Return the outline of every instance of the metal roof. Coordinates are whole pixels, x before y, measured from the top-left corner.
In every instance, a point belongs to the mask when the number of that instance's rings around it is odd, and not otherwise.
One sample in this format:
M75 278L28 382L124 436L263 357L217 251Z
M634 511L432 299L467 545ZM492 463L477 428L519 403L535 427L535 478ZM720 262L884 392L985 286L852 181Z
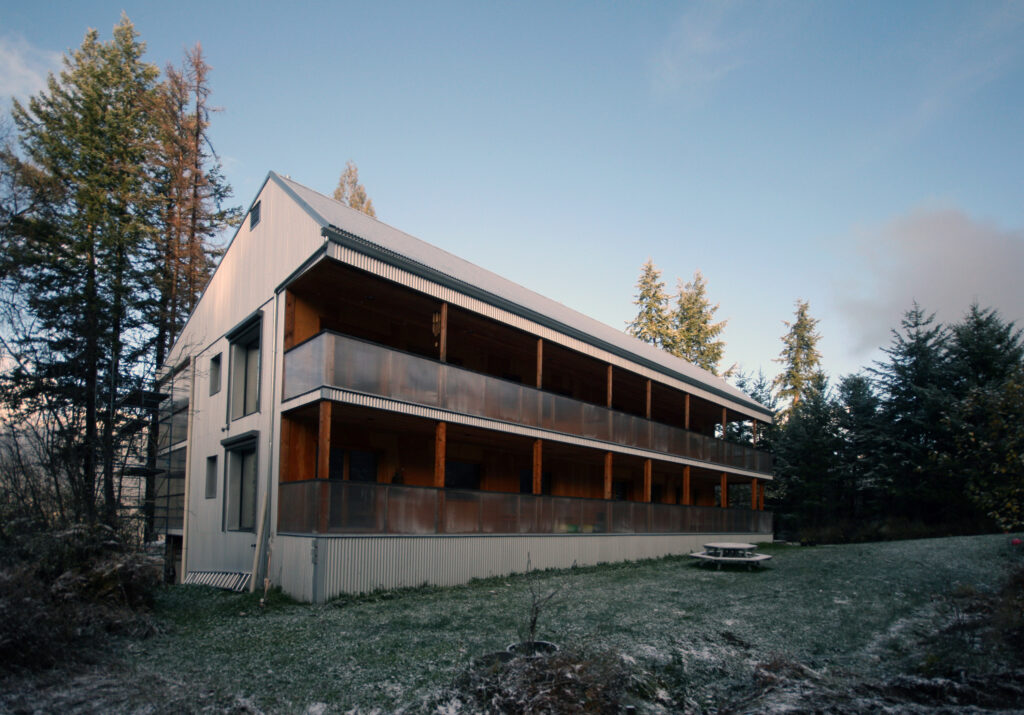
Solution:
M488 301L518 308L515 312L532 319L539 319L582 340L641 363L664 374L704 388L740 403L767 419L771 419L771 411L720 377L630 335L539 294L431 244L410 235L274 172L268 176L294 198L321 227L354 236L378 247L383 254L390 255L404 264L419 266L431 274L447 277L457 290L467 285L476 287L478 296L490 296Z

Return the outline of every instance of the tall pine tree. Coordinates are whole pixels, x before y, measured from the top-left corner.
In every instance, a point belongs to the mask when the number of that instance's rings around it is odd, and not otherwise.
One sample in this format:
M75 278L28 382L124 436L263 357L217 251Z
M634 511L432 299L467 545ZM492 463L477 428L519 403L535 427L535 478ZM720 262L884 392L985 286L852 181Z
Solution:
M660 272L649 258L642 267L642 271L637 283L637 293L634 303L638 308L637 317L627 325L627 332L645 342L663 348L672 342L670 319L668 315L668 299Z
M372 217L376 217L375 211L372 200L368 196L364 186L359 182L358 169L353 161L349 160L339 179L339 183L334 192L333 197L337 200L352 208L362 212Z
M685 283L679 282L675 312L671 315L670 338L666 347L671 353L717 375L718 367L723 355L725 343L718 339L728 321L713 322L715 312L720 308L718 304L712 305L706 295L706 284L700 271L696 271L692 282Z
M804 392L820 369L821 354L816 348L821 336L815 331L819 321L810 316L808 302L798 299L796 303L795 318L793 322L784 321L788 329L787 333L782 336L784 347L776 361L782 364L783 370L775 379L773 383L780 401L787 403L784 409L784 417L792 412L802 398Z
M152 238L154 209L148 169L155 141L152 100L158 69L142 60L143 48L130 21L123 16L109 42L100 42L97 31L89 30L81 47L65 58L63 71L25 106L15 101L12 114L19 133L22 159L12 161L7 168L19 174L19 184L32 192L33 211L21 215L11 228L1 271L5 291L16 290L35 322L32 331L11 344L23 355L35 356L4 386L7 403L16 409L40 400L70 406L82 431L74 459L73 504L78 517L116 521L115 471L118 454L119 396L136 376L132 369L146 345L142 302L151 289L143 250Z

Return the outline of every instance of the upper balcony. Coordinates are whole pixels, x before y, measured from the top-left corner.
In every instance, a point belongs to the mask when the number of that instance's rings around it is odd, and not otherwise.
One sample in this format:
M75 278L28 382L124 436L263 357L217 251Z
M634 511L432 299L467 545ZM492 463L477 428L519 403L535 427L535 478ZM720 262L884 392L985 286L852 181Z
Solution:
M772 472L772 455L751 448L495 377L331 332L323 332L287 352L285 356L283 399L287 400L324 386L338 388L400 401L552 432L694 459L711 465L768 475Z

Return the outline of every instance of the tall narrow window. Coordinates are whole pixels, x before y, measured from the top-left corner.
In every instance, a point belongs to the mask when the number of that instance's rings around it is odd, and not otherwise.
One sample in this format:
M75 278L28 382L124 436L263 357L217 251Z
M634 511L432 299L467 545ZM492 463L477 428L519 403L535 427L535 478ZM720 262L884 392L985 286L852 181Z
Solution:
M221 353L210 359L209 378L209 396L217 394L220 390L221 386Z
M258 323L246 330L231 342L231 375L230 418L235 419L257 412L259 407L260 337L260 323Z
M249 218L249 229L251 230L261 221L261 201L257 201L251 208Z
M245 445L234 448L227 453L226 526L228 530L245 531L253 531L255 527L256 515L257 475L257 451L255 441Z
M217 456L211 456L207 458L206 467L205 498L209 499L216 498L217 492L217 463L218 461Z

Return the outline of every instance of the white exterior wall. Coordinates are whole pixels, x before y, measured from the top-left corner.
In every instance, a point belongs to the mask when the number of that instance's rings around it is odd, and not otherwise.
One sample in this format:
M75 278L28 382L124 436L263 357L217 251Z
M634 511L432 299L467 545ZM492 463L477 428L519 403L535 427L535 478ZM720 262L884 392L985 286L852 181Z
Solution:
M251 571L258 532L229 531L225 527L226 454L221 442L253 431L258 432L257 473L257 527L260 521L269 484L276 495L277 448L273 441L280 401L281 351L283 307L275 296L275 288L325 243L318 224L273 181L267 181L257 199L261 204L261 220L250 232L248 215L238 230L197 307L177 341L168 364L175 364L190 355L195 362L190 442L187 458L186 534L183 549L183 573L194 571ZM228 416L231 375L230 342L225 336L258 313L261 319L259 411L232 421ZM205 498L206 462L209 456L218 457L218 482L216 498ZM209 359L221 354L221 391L209 396Z
M344 536L334 537L278 536L273 540L270 573L272 582L293 597L304 601L323 602L343 593L359 593L377 590L428 585L446 586L466 583L471 579L525 572L528 554L533 569L562 568L655 558L700 551L704 543L715 541L757 542L771 539L771 534L729 533L708 534L501 535L435 536Z

